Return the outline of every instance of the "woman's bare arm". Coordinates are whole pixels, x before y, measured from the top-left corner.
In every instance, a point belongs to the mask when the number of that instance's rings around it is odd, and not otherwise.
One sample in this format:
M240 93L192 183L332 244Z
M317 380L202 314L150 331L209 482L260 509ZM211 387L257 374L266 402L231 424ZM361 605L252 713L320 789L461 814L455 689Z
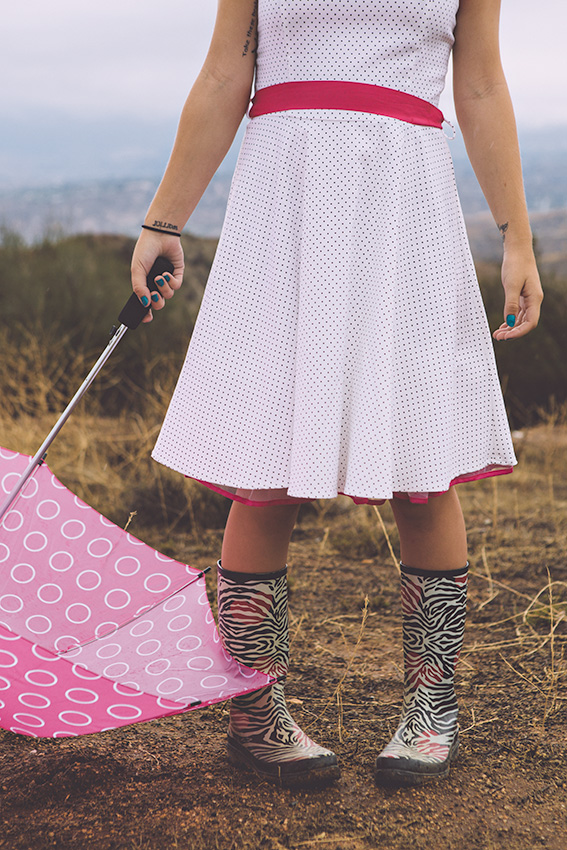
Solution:
M248 106L254 72L257 35L257 0L218 0L217 17L210 47L202 69L190 92L182 112L172 153L163 178L145 217L145 225L165 227L180 232L194 209L229 148ZM149 298L150 294L146 287L146 276L156 257L161 254L169 258L174 266L173 278L161 284L161 295L167 300L181 284L183 273L183 254L178 237L143 230L134 251L132 262L132 285L139 298ZM161 298L151 306L159 310L165 305ZM145 321L152 320L150 312Z
M461 0L457 20L453 61L454 73L454 96L457 115L470 160L503 239L502 280L505 292L504 322L493 334L496 339L513 339L524 335L537 326L543 295L533 252L532 237L525 200L516 125L510 97L500 59L499 42L500 0Z

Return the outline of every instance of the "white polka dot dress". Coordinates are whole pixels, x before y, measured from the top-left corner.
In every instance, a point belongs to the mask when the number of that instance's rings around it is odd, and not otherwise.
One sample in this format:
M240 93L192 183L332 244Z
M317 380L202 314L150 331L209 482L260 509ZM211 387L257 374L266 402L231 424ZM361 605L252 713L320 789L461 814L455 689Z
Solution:
M378 502L399 494L420 502L460 481L510 471L515 459L493 354L492 342L468 244L446 137L442 130L363 112L309 109L263 114L249 121L232 184L223 231L181 374L153 454L154 459L227 495L255 505L348 495L358 502ZM458 0L260 0L256 88L300 80L343 80L391 87L438 104L452 46Z

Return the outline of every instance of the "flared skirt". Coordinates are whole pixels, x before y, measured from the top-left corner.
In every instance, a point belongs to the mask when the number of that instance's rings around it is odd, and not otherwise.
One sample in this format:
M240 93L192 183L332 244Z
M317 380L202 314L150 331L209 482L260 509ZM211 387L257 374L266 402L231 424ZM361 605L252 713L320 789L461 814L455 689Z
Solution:
M376 115L323 116L291 113L260 116L249 122L231 187L225 222L184 364L153 453L154 459L229 496L257 505L349 495L358 502L380 502L398 493L420 502L460 481L511 471L515 458L494 357L493 344L469 248L447 141L442 131Z

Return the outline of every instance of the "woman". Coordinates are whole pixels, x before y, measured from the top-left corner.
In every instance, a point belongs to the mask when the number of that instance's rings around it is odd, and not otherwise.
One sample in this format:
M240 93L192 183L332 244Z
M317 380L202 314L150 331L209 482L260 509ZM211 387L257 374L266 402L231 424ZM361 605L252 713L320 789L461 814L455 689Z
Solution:
M400 533L405 676L402 718L395 736L376 759L375 778L385 784L414 784L446 776L458 749L457 704L452 682L464 630L467 566L466 531L454 483L509 472L515 460L493 357L492 345L466 238L438 103L452 50L456 111L472 163L503 238L504 323L493 334L498 341L517 339L536 327L542 298L524 197L514 117L498 53L499 0L259 0L221 0L209 54L184 108L172 156L135 249L132 266L133 287L145 306L160 310L182 283L183 259L178 235L229 147L248 106L254 74L256 94L234 179L223 231L186 360L153 455L159 461L233 498L219 563L219 626L224 645L239 661L282 677L287 670L288 650L285 575L289 540L301 501L347 494L356 502L391 503ZM339 776L336 756L311 741L290 717L280 684L232 701L228 735L228 756L266 778L286 783L329 780ZM145 276L159 254L170 257L175 271L157 279L160 294L147 291Z

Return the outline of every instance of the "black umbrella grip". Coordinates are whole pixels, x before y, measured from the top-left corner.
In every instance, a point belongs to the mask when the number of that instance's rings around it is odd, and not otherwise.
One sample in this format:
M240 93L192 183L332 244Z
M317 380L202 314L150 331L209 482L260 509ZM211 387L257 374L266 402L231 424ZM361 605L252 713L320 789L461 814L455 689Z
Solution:
M132 293L119 315L119 322L130 329L136 329L151 307L144 307L135 293ZM165 256L159 256L154 263L147 277L147 285L149 290L159 292L159 288L155 282L155 278L166 272L172 273L174 268L172 263Z

